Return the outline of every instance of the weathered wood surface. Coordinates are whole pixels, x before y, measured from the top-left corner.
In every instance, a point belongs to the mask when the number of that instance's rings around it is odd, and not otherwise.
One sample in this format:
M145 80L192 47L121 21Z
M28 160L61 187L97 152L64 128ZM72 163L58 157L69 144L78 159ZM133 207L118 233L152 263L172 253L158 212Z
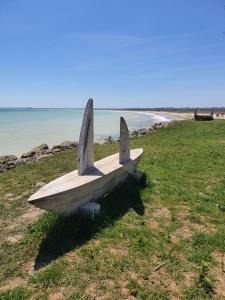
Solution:
M123 117L121 117L120 120L120 150L119 161L121 164L127 162L130 158L130 148L129 135L129 131L126 123Z
M89 99L86 106L85 110L81 129L80 134L79 144L78 151L78 174L81 175L85 174L85 172L89 169L87 168L93 167L94 163L94 139L93 118L93 99Z
M119 153L107 157L94 163L94 167L88 169L84 176L79 176L79 175L77 170L69 173L51 182L32 195L28 200L30 203L40 208L57 213L65 215L72 215L79 207L85 203L98 198L111 191L126 179L129 174L135 172L137 164L144 150L140 148L139 149L130 150L130 160L122 164L119 163Z

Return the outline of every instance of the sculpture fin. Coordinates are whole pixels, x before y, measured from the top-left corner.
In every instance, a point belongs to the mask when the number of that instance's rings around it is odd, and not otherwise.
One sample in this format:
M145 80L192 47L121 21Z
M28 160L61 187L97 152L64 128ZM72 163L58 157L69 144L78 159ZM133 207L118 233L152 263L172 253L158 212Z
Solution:
M122 116L120 119L120 150L119 159L119 163L124 163L130 159L130 150L129 133L128 128L126 122Z
M78 173L79 175L83 175L86 171L89 168L94 166L94 148L93 146L94 142L94 138L93 117L93 99L89 99L86 106L85 110L81 129L80 134L78 150Z

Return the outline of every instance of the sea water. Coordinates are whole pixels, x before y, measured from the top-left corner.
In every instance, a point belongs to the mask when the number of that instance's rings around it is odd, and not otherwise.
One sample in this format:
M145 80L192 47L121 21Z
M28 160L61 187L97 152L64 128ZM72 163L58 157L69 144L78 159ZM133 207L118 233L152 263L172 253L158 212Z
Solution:
M43 143L47 143L50 147L66 140L79 140L79 135L83 117L84 109L36 109L30 108L24 109L20 108L0 108L0 155L5 155L12 154L18 156L36 146ZM94 110L94 132L96 141L111 136L115 138L119 137L119 132L120 116L124 117L128 125L128 129L136 129L149 126L152 124L161 120L165 120L167 118L151 114L137 112L125 111Z

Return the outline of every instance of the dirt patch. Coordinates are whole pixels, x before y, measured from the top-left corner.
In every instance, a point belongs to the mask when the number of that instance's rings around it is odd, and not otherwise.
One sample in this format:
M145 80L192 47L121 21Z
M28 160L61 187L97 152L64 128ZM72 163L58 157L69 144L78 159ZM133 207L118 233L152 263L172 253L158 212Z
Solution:
M17 278L12 279L7 282L7 284L1 287L0 288L0 292L2 292L18 287L22 287L26 285L26 281L22 278L21 277L17 277Z
M112 298L110 294L110 293L106 294L101 296L95 297L95 300L111 300Z
M161 227L160 226L158 222L154 220L151 220L147 222L147 226L151 229L153 230L157 230Z
M6 195L5 193L5 198L10 199L10 200L15 197L15 194L11 193L7 193Z
M133 271L128 271L128 274L127 274L129 278L129 280L131 280L135 281L140 285L144 284L143 283L142 279L139 275L139 274Z
M184 206L182 206L178 208L181 209L177 214L179 220L182 224L183 227L186 234L186 235L190 235L188 233L188 228L192 229L206 233L213 233L217 230L216 229L215 225L211 224L207 224L207 225L200 224L191 220L191 214L188 208ZM198 218L200 218L200 222L204 222L205 220L203 221L201 217ZM179 235L179 232L178 233Z
M61 292L54 292L56 293L52 293L48 295L48 300L61 300L66 299Z
M219 251L213 251L212 254L211 254L214 259L217 263L219 263L220 268L222 269L219 271L225 274L225 253L223 253Z
M211 255L212 255L212 256L217 262L221 263L221 260L222 262L225 258L225 253L223 253L219 251L213 251Z
M90 242L92 242L92 244L96 245L96 246L100 244L101 242L101 241L97 239L94 239Z
M40 216L44 213L44 210L42 210L33 206L33 207L28 208L26 212L23 214L19 216L11 222L9 223L8 228L9 230L13 230L15 228L32 223L34 221Z
M12 201L19 200L25 197L29 197L28 196L30 193L30 191L27 191L21 194L16 196L15 194L11 193L6 194L5 197L6 199Z
M153 212L152 216L155 218L162 218L171 219L171 211L170 213L169 209L162 207L164 208L157 209L157 210Z
M92 283L86 288L85 293L89 296L90 296L94 298L97 296L97 285L96 283Z
M38 182L34 185L37 187L42 187L47 183L43 182Z
M216 229L214 225L210 225L210 227L202 225L203 224L194 223L190 223L190 226L196 230L206 233L211 234L215 232L216 230Z
M191 214L190 213L189 209L185 206L179 206L179 211L177 213L178 218L182 220L185 220L189 218Z
M110 279L105 279L107 280L103 280L100 282L108 287L113 288L114 288L115 284L115 282L114 281Z
M123 288L122 287L120 291L122 295L126 297L130 295L130 290L128 288L124 287Z
M131 279L137 281L139 278L138 274L134 272L130 271L128 271L128 274Z
M68 262L79 262L83 259L74 251L69 251L71 252L66 253L64 257Z
M161 268L156 271L152 272L153 273L149 276L148 283L150 287L160 285L164 289L168 290L170 293L170 299L180 299L181 297L181 287L171 278L170 274L167 273L164 268Z
M128 255L128 251L127 250L120 247L114 246L113 246L109 248L109 252L118 257L128 256L126 255Z
M33 275L35 271L34 268L34 263L35 265L34 261L31 261L27 262L23 267L24 272L25 270L26 275Z
M19 233L18 234L7 236L9 237L6 237L5 241L6 239L6 243L7 242L14 244L18 242L23 239L24 235L25 234Z
M185 278L184 280L184 284L186 287L190 287L193 283L195 276L195 274L194 273L189 271L190 272L185 272L184 274Z
M208 223L212 222L213 218L209 216L199 216L201 221L204 223Z
M172 233L170 234L171 242L175 244L176 244L182 239L190 239L192 236L192 232L189 227L188 227L184 225L184 226L181 227L176 230Z
M27 210L24 214L20 216L20 219L27 223L33 222L36 219L45 212L43 211L45 210L42 210L33 206Z
M218 265L212 268L210 272L215 281L214 282L214 291L215 295L219 297L220 300L220 297L225 298L225 253L224 253L220 251L213 251L211 255L218 264Z
M216 278L214 291L216 295L218 295L220 297L225 297L225 274L218 274Z
M122 288L127 287L128 283L129 283L128 280L123 279L122 278L119 282L120 287Z
M128 296L130 296L130 292L131 293L129 288L128 287L129 281L123 278L120 278L118 281L118 285L120 292L123 297L125 297L125 299L128 299Z
M127 300L137 300L139 298L137 298L132 295L131 295L127 297Z
M210 272L214 279L215 279L214 286L214 293L219 297L225 297L225 278L224 261L224 254L223 254L219 252L215 252L211 255L221 264L218 266L213 268Z

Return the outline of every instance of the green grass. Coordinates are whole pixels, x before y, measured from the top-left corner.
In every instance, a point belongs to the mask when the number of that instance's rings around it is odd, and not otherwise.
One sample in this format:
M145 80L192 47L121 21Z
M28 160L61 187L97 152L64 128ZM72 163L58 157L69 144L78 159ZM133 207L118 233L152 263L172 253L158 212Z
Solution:
M28 295L28 294L27 290L21 287L18 287L13 289L0 293L0 299L3 300L22 300L27 299Z
M49 295L60 293L68 299L94 299L103 295L107 299L125 299L129 297L140 299L169 299L173 297L180 299L223 299L220 284L225 281L222 259L225 254L225 121L201 122L181 121L161 130L131 141L132 147L144 147L144 155L138 167L146 178L146 183L138 186L131 178L122 186L100 200L101 204L101 216L93 222L84 221L77 216L65 218L50 213L46 213L28 224L22 217L30 208L26 200L37 189L40 182L46 183L76 168L76 156L73 151L66 151L38 162L0 174L0 287L9 286L8 290L0 291L0 299L47 299ZM95 160L99 159L118 151L118 145L95 145ZM10 242L9 237L23 235L19 242ZM19 278L24 280L22 286L13 283Z

